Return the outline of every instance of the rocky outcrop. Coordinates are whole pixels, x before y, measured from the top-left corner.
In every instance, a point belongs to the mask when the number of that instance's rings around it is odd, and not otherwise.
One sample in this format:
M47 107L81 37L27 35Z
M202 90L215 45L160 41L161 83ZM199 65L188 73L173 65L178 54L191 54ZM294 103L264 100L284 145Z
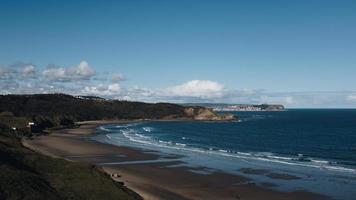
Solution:
M189 118L194 119L192 120L207 121L229 121L236 120L236 118L235 116L230 114L226 115L220 115L215 113L212 109L201 107L188 107L184 109L185 115Z

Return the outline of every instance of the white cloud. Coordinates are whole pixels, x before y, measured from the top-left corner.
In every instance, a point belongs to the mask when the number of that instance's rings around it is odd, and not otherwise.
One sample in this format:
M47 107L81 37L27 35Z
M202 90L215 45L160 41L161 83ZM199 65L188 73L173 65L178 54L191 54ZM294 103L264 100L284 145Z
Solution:
M289 105L294 103L295 101L293 97L289 96L288 96L284 98L284 102Z
M77 66L65 68L52 65L43 70L39 70L38 74L35 65L23 63L21 62L6 66L0 67L0 94L6 94L10 93L15 94L49 93L65 93L75 95L92 95L101 96L109 98L116 98L124 95L123 93L128 93L127 90L123 89L117 81L121 80L125 77L117 72L114 76L114 80L116 81L110 84L111 78L111 74L101 74L102 77L97 77L100 75L96 75L95 70L85 61L81 61Z
M36 72L35 65L23 63L17 63L8 66L0 67L0 80L7 80L16 81L20 79L23 80L36 78Z
M77 67L71 68L69 69L73 72L80 77L85 78L83 79L89 78L95 75L95 70L89 66L88 62L84 61L81 61L79 65Z
M100 95L102 92L104 90L97 86L86 86L85 88L84 86L84 90L83 93L85 94L96 95Z
M45 79L49 81L66 81L69 79L66 77L66 73L64 68L49 68L45 70L42 73Z
M0 80L8 80L12 78L12 75L13 73L9 68L3 67L1 68L0 69Z
M108 91L115 93L118 93L120 90L120 85L117 83L113 84L112 84L108 86Z
M125 80L125 77L121 74L114 74L111 79L111 81L115 83L118 82Z
M225 90L223 85L219 83L208 80L192 80L180 85L168 88L162 93L166 96L188 97L192 97L206 99L215 98L219 98L223 96Z
M275 104L283 104L289 107L355 107L356 103L356 91L322 91L288 92L271 92L261 89L252 89L234 90L226 88L220 83L209 80L192 80L179 85L174 86L163 89L145 88L136 86L127 88L121 86L120 81L124 80L124 75L117 73L108 73L96 74L94 69L85 61L81 61L77 66L67 68L55 66L49 67L43 70L35 65L27 63L18 63L11 65L0 67L0 94L7 94L9 93L16 94L51 93L65 93L75 95L92 95L115 99L123 99L135 101L183 103L194 102L235 103L243 103L260 104L264 103Z
M62 82L73 81L84 80L88 80L93 77L96 73L94 69L89 66L88 62L84 61L81 61L78 66L68 68L58 67L52 67L45 69L42 73L43 77L48 81L55 82Z
M137 101L156 102L159 99L161 98L157 92L152 89L137 87L139 86L133 86L135 87L125 89L122 91L122 95L117 99L122 99L126 100Z
M109 85L88 86L85 86L81 93L84 95L94 95L104 97L112 97L119 96L120 94L121 88L119 84L117 83Z
M356 102L356 95L350 95L346 97L346 100L350 102Z
M289 106L297 103L297 100L292 96L285 96L284 94L278 95L276 95L266 93L260 94L260 96L254 97L253 96L247 99L249 100L249 99L258 104L281 104Z
M23 67L22 71L22 75L25 77L31 76L35 74L36 72L35 66L33 65L27 65Z

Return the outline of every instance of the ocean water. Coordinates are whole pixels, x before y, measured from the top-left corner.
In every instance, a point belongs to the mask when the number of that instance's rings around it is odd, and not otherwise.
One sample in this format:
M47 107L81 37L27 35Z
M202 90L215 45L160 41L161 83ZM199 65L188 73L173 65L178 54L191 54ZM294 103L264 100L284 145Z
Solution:
M111 125L100 127L99 132L93 139L117 145L122 145L160 151L166 153L172 153L185 156L181 159L186 165L207 167L213 170L220 170L234 174L248 176L257 184L272 183L275 189L284 191L307 190L331 196L337 199L356 199L356 110L350 109L292 109L282 112L232 112L241 120L233 122L146 122L122 125ZM286 174L299 178L289 180L272 178L262 174L243 174L241 168L262 169L279 174Z

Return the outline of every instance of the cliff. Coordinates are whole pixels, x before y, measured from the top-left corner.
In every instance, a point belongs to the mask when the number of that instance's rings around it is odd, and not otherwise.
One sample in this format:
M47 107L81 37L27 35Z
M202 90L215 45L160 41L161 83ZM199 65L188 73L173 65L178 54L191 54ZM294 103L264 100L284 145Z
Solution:
M261 105L258 106L263 110L268 111L281 111L285 110L285 107L282 105L276 105L263 104Z
M226 115L219 115L214 112L213 111L212 109L201 107L188 107L184 109L186 116L195 120L206 121L228 121L235 120L236 118L235 116L230 114Z

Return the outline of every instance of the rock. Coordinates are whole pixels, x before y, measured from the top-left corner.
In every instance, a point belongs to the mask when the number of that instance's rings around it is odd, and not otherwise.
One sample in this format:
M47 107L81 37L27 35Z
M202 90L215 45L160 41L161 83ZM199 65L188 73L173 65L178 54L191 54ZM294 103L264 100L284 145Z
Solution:
M225 115L220 115L216 114L213 110L209 108L199 107L186 107L184 111L186 116L189 118L196 120L203 121L229 121L236 120L236 118L235 116L231 114Z

